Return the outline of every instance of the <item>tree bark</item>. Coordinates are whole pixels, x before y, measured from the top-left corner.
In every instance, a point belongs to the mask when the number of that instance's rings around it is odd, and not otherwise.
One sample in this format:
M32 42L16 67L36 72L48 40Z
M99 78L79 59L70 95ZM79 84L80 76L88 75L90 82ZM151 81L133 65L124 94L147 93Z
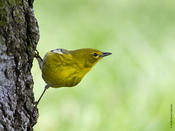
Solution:
M20 131L33 130L33 126L36 124L38 116L38 111L34 106L33 81L31 73L32 64L34 56L34 52L39 39L39 34L38 25L33 12L33 0L0 0L0 131Z

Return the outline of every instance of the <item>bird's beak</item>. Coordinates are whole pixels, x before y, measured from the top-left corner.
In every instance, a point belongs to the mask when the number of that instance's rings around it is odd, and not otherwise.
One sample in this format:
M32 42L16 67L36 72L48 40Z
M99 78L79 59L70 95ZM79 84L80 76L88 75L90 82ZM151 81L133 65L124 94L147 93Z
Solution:
M102 52L102 55L99 56L102 57L107 56L113 54L109 52Z

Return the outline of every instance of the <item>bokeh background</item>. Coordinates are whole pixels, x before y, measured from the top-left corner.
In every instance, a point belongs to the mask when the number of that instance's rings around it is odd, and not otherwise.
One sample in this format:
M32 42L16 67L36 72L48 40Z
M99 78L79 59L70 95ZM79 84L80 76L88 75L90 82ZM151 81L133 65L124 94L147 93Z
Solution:
M37 48L42 58L46 52L52 49L61 48L69 49L88 48L95 48L104 51L108 51L114 54L101 60L85 77L80 84L73 88L62 88L58 89L50 88L46 93L39 105L39 117L38 122L34 128L37 131L167 131L175 129L175 125L170 129L170 104L173 105L173 120L175 123L175 31L175 1L171 0L81 0L35 0L34 7L35 15L38 21L40 30L40 40ZM44 88L45 83L42 79L39 67L35 59L32 70L34 81L34 87L35 99L38 99Z

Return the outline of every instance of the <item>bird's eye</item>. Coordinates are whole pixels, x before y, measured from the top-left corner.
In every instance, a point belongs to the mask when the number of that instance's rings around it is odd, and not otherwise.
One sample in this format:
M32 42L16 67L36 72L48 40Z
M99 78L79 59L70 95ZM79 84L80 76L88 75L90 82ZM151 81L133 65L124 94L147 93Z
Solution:
M94 53L93 56L95 56L95 57L99 55L96 53Z

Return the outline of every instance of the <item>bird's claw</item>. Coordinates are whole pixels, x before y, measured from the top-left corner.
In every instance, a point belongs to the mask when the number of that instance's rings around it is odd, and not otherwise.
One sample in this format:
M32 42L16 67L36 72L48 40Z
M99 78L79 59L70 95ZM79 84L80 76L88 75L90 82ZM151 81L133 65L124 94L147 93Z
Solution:
M38 50L35 50L34 57L38 58L39 57L40 57Z
M38 101L35 101L34 104L34 106L37 106L38 105Z

